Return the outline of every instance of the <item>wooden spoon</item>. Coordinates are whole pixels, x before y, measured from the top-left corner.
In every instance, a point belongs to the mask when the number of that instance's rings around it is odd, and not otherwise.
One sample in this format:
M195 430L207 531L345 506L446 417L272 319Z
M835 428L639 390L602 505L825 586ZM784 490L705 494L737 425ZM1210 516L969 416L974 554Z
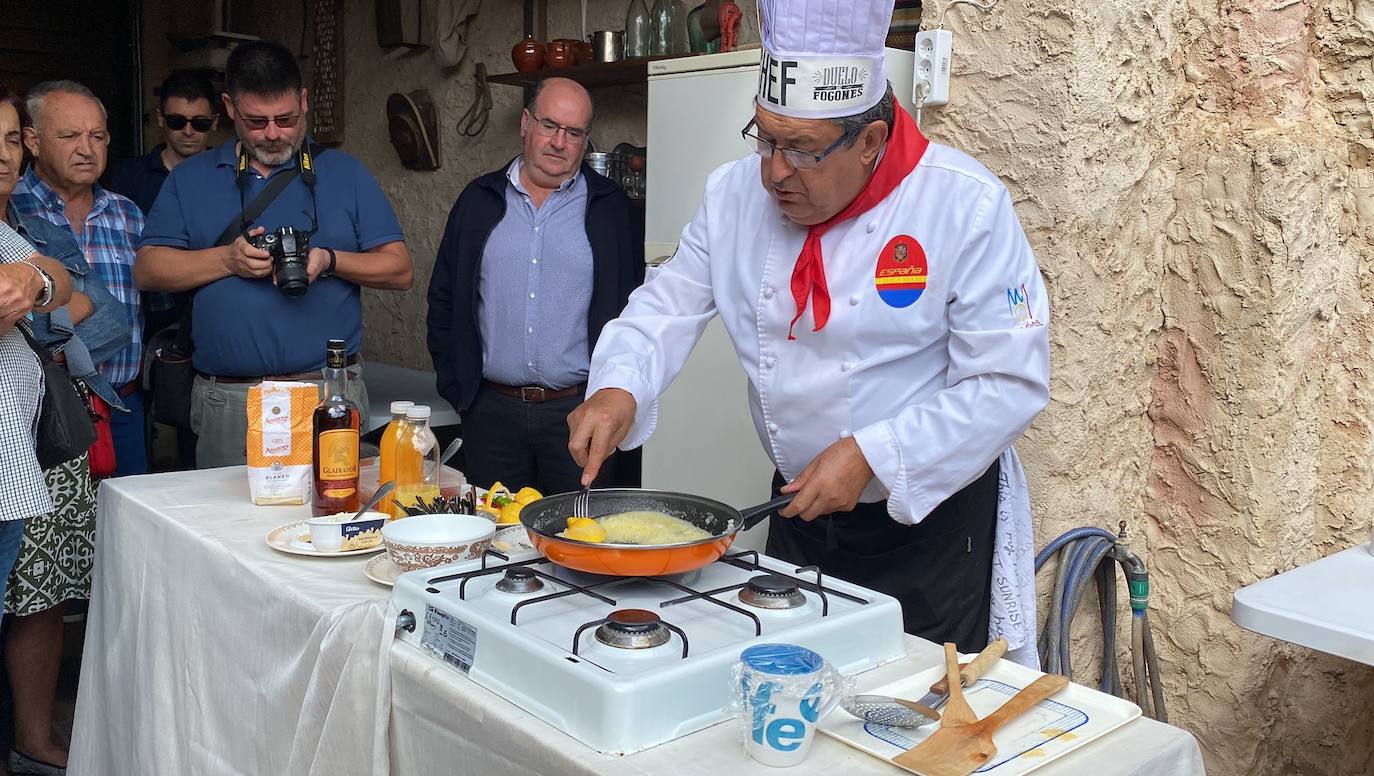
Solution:
M979 721L964 697L956 648L953 643L945 643L946 680L948 684L949 697L941 716L941 728L966 726Z
M970 725L950 727L944 724L950 718L950 708L946 709L941 728L915 747L892 758L895 764L924 776L967 776L988 762L997 752L992 735L1000 728L1044 700L1064 689L1069 682L1065 677L1047 673L1019 692L986 718ZM949 708L954 705L953 696Z

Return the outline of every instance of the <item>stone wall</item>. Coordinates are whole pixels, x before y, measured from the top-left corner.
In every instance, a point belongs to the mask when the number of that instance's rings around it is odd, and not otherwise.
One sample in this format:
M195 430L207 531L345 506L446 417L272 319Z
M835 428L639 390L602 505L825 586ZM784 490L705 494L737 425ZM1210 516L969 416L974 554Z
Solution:
M1234 589L1365 540L1371 524L1371 397L1364 381L1371 367L1370 272L1374 182L1370 170L1374 3L1114 0L1086 4L1036 0L1000 4L988 15L963 5L949 10L947 26L955 30L953 104L924 112L926 131L981 158L1008 183L1042 262L1052 298L1053 401L1020 445L1032 479L1039 544L1076 525L1125 522L1152 574L1152 609L1172 720L1199 736L1210 774L1368 773L1374 765L1374 669L1250 634L1228 617ZM1088 615L1075 632L1084 682L1095 682L1099 624Z

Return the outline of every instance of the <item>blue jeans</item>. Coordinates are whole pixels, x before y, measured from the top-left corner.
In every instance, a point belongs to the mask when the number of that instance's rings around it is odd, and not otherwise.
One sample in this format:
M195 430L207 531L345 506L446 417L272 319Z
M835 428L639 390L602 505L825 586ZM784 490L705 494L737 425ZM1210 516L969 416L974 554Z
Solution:
M116 457L116 470L114 476L122 476L148 473L145 424L145 406L143 392L139 390L121 399L130 412L126 413L115 411L111 413L111 430Z
M3 601L6 592L8 579L20 549L25 520L21 519L0 521L0 572L3 576L0 580L0 601Z

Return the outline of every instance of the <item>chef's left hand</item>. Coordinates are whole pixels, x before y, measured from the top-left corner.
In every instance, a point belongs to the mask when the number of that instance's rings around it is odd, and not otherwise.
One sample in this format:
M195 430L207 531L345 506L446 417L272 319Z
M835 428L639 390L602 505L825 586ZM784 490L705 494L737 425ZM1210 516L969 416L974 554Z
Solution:
M797 497L777 514L783 517L799 517L807 522L829 513L850 511L855 507L862 492L874 475L859 446L851 436L831 445L812 460L796 479L781 488L782 494L795 493Z

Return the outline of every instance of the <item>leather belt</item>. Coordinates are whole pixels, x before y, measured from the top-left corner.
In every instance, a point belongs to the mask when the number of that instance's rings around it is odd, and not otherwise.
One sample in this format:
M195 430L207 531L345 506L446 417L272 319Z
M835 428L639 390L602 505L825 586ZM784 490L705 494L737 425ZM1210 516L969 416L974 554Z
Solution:
M137 378L115 389L115 391L120 397L125 398L129 397L138 392L142 387L142 383L141 379Z
M483 380L485 385L499 393L520 399L527 403L538 403L581 395L585 393L587 383L583 382L573 386L559 389L552 389L539 386L510 386Z
M268 375L252 377L221 376L198 373L204 377L220 383L235 384L258 383L264 381L319 381L323 379L322 370L313 370L286 375ZM345 362L345 367L350 367L360 363L360 358L354 354L348 356Z

